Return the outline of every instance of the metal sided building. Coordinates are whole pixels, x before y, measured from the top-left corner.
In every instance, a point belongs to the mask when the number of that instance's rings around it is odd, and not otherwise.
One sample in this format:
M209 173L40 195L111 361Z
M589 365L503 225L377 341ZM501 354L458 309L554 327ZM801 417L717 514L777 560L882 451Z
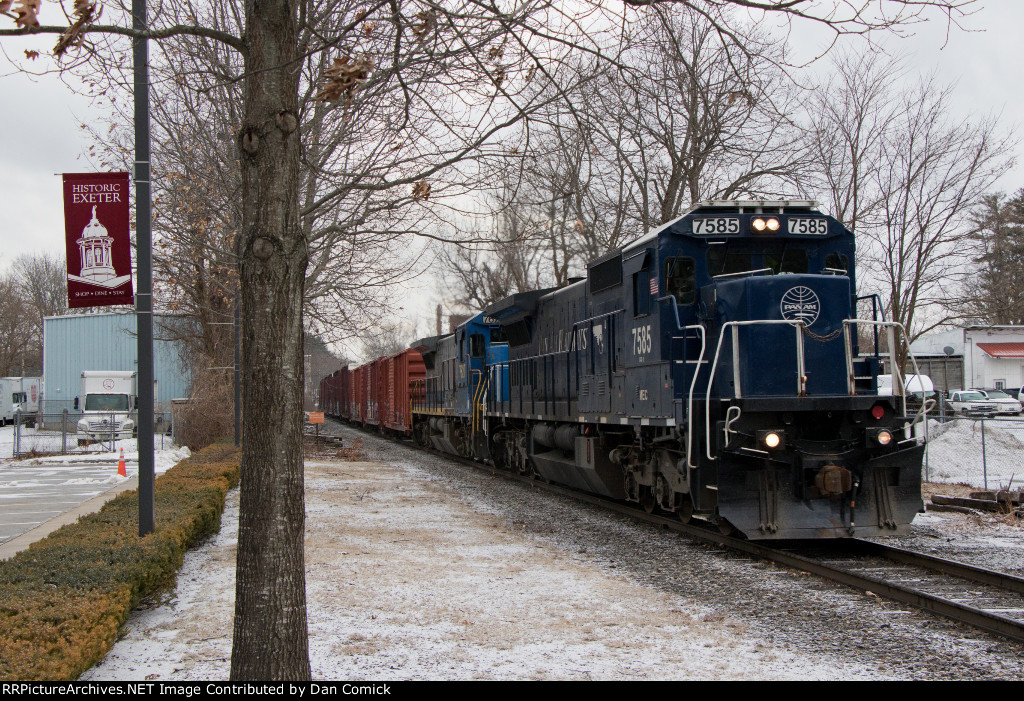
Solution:
M137 371L136 315L132 313L99 313L48 317L44 319L43 388L44 413L60 413L64 409L74 413L74 400L81 390L81 372L87 370ZM156 412L170 412L172 399L187 397L190 383L179 356L176 342L161 339L160 317L156 316L154 326L154 368Z

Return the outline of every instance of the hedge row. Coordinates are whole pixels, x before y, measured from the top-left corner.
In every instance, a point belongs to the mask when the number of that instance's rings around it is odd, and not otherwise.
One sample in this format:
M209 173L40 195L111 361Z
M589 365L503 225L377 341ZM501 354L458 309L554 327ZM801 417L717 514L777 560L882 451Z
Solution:
M173 579L189 546L218 530L227 491L239 481L239 453L235 447L217 444L200 451L157 478L154 488L156 530L142 539L138 535L138 494L134 491L122 493L98 511L60 529L0 565L0 680L73 680L97 662L110 649L134 605Z

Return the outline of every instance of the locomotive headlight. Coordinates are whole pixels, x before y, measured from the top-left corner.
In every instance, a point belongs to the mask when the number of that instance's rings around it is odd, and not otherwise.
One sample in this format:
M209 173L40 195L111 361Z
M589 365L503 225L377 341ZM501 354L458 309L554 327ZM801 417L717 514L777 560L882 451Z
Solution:
M778 219L773 217L757 217L752 220L751 225L756 232L766 232L764 231L774 232L778 231L780 227L780 223Z
M777 450L785 447L785 436L783 432L773 430L757 431L756 436L759 447L769 450Z
M887 429L877 429L877 430L870 432L868 437L870 442L871 439L879 445L884 446L889 446L893 441L893 434Z

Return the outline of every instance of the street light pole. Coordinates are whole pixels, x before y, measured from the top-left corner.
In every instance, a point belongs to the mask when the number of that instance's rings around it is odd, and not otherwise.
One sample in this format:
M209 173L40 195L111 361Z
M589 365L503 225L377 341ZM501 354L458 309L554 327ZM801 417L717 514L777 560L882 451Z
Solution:
M151 209L148 39L136 37L133 41L135 156L137 276L136 302L138 362L138 418L137 437L139 461L139 537L152 533L155 526L154 484L155 480L154 439L153 322L151 252ZM148 28L146 0L132 0L133 29L145 32Z

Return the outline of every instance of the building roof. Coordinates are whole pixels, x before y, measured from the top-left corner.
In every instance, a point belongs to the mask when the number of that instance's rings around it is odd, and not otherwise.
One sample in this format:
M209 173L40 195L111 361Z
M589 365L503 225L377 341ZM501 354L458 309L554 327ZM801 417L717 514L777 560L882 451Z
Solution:
M1024 358L1024 343L1018 342L1001 342L999 343L977 343L976 345L992 358Z

